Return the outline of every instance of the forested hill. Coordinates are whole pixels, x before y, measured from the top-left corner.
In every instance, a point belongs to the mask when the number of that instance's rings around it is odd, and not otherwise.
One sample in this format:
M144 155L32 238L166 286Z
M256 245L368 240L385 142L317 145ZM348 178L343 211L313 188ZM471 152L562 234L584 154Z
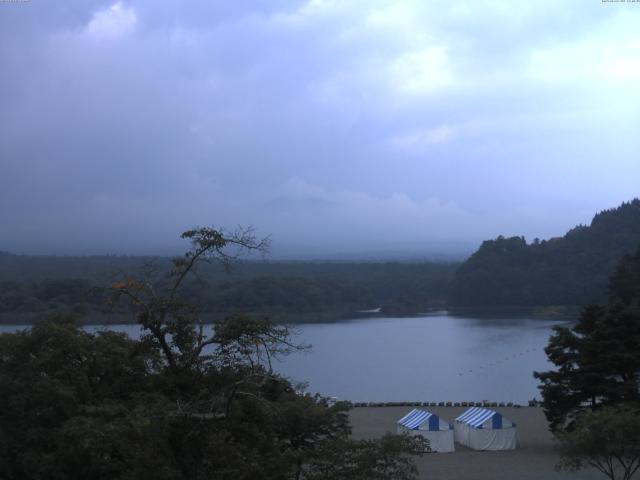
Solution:
M351 318L360 310L380 308L386 314L411 314L445 306L448 285L458 264L426 262L405 263L397 262L286 262L251 261L235 264L229 273L216 263L200 265L196 278L184 285L183 296L203 313L214 317L236 312L254 313L293 322ZM16 323L29 322L57 311L70 311L82 316L83 322L129 321L133 318L125 305L113 305L109 303L110 284L124 276L146 277L149 272L162 283L163 274L170 266L169 258L122 256L65 257L14 255L0 252L0 323Z
M523 237L499 238L485 242L456 272L450 288L449 302L452 307L480 307L578 305L606 301L607 295L608 279L622 256L635 252L640 244L640 200L635 199L614 209L606 210L596 215L589 226L579 226L569 231L564 237L527 243Z

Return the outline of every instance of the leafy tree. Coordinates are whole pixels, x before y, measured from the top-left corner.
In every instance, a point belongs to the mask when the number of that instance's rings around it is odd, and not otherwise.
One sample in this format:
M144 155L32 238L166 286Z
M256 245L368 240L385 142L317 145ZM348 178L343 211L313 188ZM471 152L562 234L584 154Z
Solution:
M425 451L425 445L429 442L421 436L408 436L387 434L378 441L374 440L347 441L343 439L339 441L324 442L317 451L311 462L307 466L304 478L310 480L412 480L417 474L417 468L410 457L412 453Z
M43 478L61 469L70 473L92 468L92 478L108 478L118 466L118 462L110 462L112 457L130 457L140 454L139 449L132 448L132 435L118 435L118 443L107 449L106 443L112 431L124 429L129 422L140 421L145 417L136 418L136 409L147 410L134 399L150 388L150 373L158 358L156 353L118 333L107 332L91 335L76 328L71 318L57 317L28 331L0 335L0 436L3 440L0 452L0 477L11 479ZM70 463L62 460L67 458L65 445L71 446L76 453L85 452ZM81 459L88 455L97 460L84 465ZM129 423L129 434L137 430ZM106 419L110 419L108 428L103 428Z
M272 370L272 359L305 348L293 342L286 327L241 315L229 316L210 331L201 323L197 310L181 298L181 289L186 279L204 259L220 262L227 267L238 255L249 250L265 251L266 242L257 240L249 230L240 230L231 234L207 228L190 230L182 235L193 244L185 256L173 259L173 269L165 276L151 271L145 278L126 277L114 284L114 300L129 298L145 335L138 341L113 332L88 333L78 328L69 317L58 317L18 333L0 335L0 477L11 480L42 479L220 479L224 480L344 478L347 471L354 478L415 478L416 470L410 460L417 441L393 437L363 442L351 441L345 401L330 406L323 397L300 393L286 380ZM330 463L323 462L324 455L331 455Z
M561 445L561 459L559 467L567 470L574 471L590 466L598 470L612 480L630 480L640 466L640 410L636 407L620 406L618 407L604 407L596 411L584 412L576 422L573 429L558 435Z
M640 312L637 307L640 303L640 249L637 255L624 255L610 281L610 297L607 305L590 305L585 308L577 324L571 328L557 326L545 350L551 362L557 366L557 370L533 374L541 383L544 410L552 430L561 443L562 455L559 468L578 470L587 466L594 467L612 480L622 479L629 480L640 467L640 391L639 387L640 367Z
M172 260L173 267L166 278L156 279L150 277L143 279L128 277L121 281L113 284L114 298L122 296L128 297L134 307L138 310L137 319L147 335L146 339L158 346L168 367L174 370L193 367L210 358L201 355L207 346L217 342L213 337L207 338L193 306L180 297L180 290L187 276L194 271L201 261L216 261L228 269L232 262L244 253L253 251L266 252L268 245L268 239L258 240L250 229L227 234L223 231L209 228L198 228L184 232L180 237L190 241L192 247L185 255ZM272 337L278 342L286 343L286 330L282 330L283 336L266 335L265 341Z
M551 362L558 368L547 372L535 372L534 376L540 380L545 413L553 431L560 431L571 427L574 420L586 409L595 409L602 405L609 405L627 402L640 402L639 380L640 370L640 313L635 306L638 300L632 292L638 292L637 282L640 277L627 274L633 269L639 255L623 257L611 282L611 300L606 306L592 305L585 308L577 324L571 328L556 327L545 350Z
M619 308L608 308L597 306L590 306L585 309L578 324L571 328L557 326L545 350L551 362L559 368L557 370L533 374L543 383L540 388L543 399L543 405L552 430L561 429L584 409L592 409L601 404L611 404L627 401L640 401L638 390L638 372L640 372L640 352L637 347L640 343L640 318Z

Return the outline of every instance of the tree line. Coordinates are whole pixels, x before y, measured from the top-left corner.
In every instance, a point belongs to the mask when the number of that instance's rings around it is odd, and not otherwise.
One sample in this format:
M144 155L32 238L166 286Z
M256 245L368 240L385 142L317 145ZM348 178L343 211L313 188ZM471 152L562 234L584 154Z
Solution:
M578 226L562 237L545 240L534 239L530 244L523 237L499 238L483 242L481 246L456 272L450 287L449 302L452 307L494 307L517 306L526 307L564 305L578 306L596 302L606 302L608 277L614 270L621 257L634 251L640 243L640 200L636 199L613 209L596 214L589 226Z
M182 288L206 259L228 265L234 258L228 247L244 251L262 250L265 245L245 230L230 233L204 228L185 232L182 236L192 243L186 255L174 259L169 272L153 281L138 275L126 275L111 284L112 301L128 301L144 333L139 341L109 330L93 334L80 330L70 316L58 315L21 332L0 335L0 477L10 480L53 479L179 480L183 479L280 480L415 479L418 471L411 458L426 448L425 441L415 437L390 435L376 440L352 440L347 416L350 405L345 402L332 403L320 396L307 394L271 369L272 360L307 348L293 339L286 327L243 315L230 315L216 324L213 334L205 334L197 308L184 299Z
M197 276L186 279L182 288L183 295L203 313L215 319L234 312L269 314L276 319L294 322L322 319L338 319L352 317L357 311L381 307L383 312L390 314L415 313L444 306L449 282L457 265L445 263L326 263L304 262L248 262L239 264L228 274L218 265L200 265ZM11 268L3 270L4 279L0 281L0 320L7 322L32 322L34 318L43 317L54 311L65 311L78 315L86 322L99 322L109 318L126 319L131 307L123 302L109 302L110 282L125 275L124 267L131 266L131 271L144 278L162 277L173 267L165 258L151 258L115 257L110 269L101 262L111 257L90 257L86 259L87 269L82 277L71 278L66 275L76 274L81 261L72 257L67 265L63 258L44 258L40 270L31 256L22 258L5 254L3 261ZM6 278L14 271L18 271L21 263L26 265L25 269L13 279ZM51 265L59 265L54 275Z
M555 370L533 373L540 380L544 411L552 431L561 442L563 456L560 466L573 470L591 466L611 479L631 479L640 466L640 247L635 253L623 256L609 281L609 295L606 303L586 305L576 324L570 327L556 327L545 350L549 359L555 366Z

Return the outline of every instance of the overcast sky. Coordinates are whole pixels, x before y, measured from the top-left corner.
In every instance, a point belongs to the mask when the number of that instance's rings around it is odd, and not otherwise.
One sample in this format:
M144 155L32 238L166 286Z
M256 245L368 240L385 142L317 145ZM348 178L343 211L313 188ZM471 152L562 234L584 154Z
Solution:
M76 0L0 2L0 249L24 253L153 253L176 247L179 233L193 225L254 225L260 234L272 234L276 253L387 251L405 249L436 251L449 244L458 249L501 234L545 238L559 235L579 223L588 223L595 212L640 196L640 3L593 0L291 1Z

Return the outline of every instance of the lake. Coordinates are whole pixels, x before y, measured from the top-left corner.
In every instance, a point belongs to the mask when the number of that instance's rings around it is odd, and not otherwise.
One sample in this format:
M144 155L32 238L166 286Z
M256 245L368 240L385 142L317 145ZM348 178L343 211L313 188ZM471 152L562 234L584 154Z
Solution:
M488 401L524 403L535 397L540 398L532 372L551 369L544 352L552 326L568 322L530 319L483 319L454 317L442 313L413 317L394 318L386 317L361 319L331 323L295 325L298 342L313 345L310 352L294 354L275 364L276 370L296 381L307 381L309 391L352 401ZM138 325L117 325L108 328L125 332L136 338L140 331ZM0 331L11 331L24 327L0 326ZM92 331L103 327L86 327Z

